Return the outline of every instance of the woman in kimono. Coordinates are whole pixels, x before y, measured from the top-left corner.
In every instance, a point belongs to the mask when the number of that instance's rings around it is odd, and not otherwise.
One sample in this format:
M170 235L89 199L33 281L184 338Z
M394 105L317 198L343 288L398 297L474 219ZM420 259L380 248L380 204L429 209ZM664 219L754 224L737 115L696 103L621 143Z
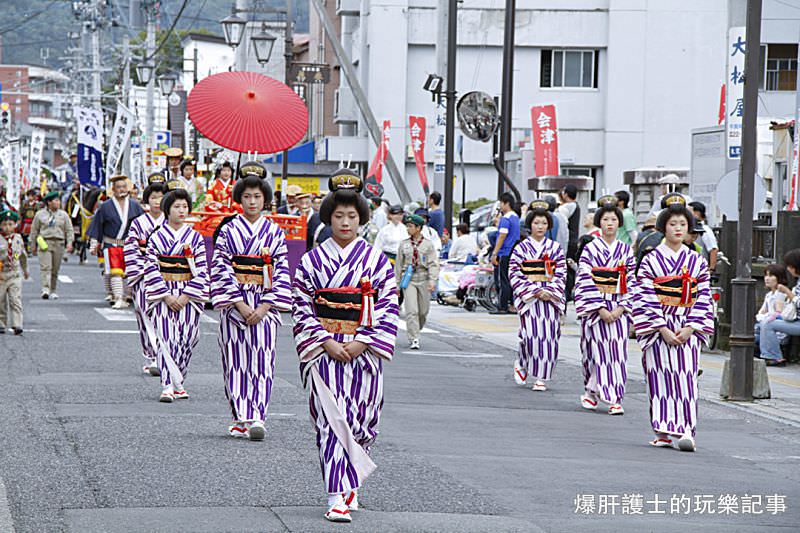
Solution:
M629 315L631 311L632 279L635 269L635 257L630 246L617 239L618 230L623 222L623 215L614 196L604 196L598 200L598 208L594 215L594 225L600 229L602 235L593 239L585 245L580 256L575 289L575 304L581 327L581 344L584 382L584 392L580 398L582 408L596 411L599 400L607 404L609 415L622 415L624 411L622 405L626 380L627 347L630 325Z
M357 491L375 467L369 456L370 447L376 439L383 398L383 363L392 357L397 333L398 315L397 287L393 268L386 256L358 236L358 228L369 221L369 208L361 194L362 180L350 170L342 169L329 179L330 192L322 202L320 213L321 221L332 228L333 237L305 254L295 273L293 314L295 339L303 384L310 387L310 413L316 430L322 473L328 498L328 510L324 516L330 521L351 522L350 511L358 509Z
M520 322L519 336L520 342L518 358L514 365L514 379L517 384L524 385L531 376L536 379L532 386L532 391L545 391L547 387L545 382L550 379L557 362L560 333L560 317L565 307L565 293L566 265L563 251L557 243L545 237L546 232L552 228L552 218L545 200L534 200L530 205L525 224L530 230L530 235L513 249L509 265L509 277Z
M126 267L126 280L131 292L134 303L134 312L138 323L140 340L142 347L142 354L147 361L143 368L144 373L159 377L159 370L155 351L148 332L152 333L152 325L145 325L145 312L147 304L141 282L144 275L145 258L147 243L153 231L163 224L164 218L161 208L161 203L166 187L161 174L156 173L148 178L150 182L143 192L143 202L149 207L149 211L134 219L131 224L124 245L124 259Z
M664 241L642 259L637 275L637 287L633 314L637 337L643 352L643 362L650 405L651 426L656 435L650 444L657 447L673 447L673 436L678 438L677 446L684 451L695 451L698 388L697 384L698 358L705 337L713 332L708 265L702 256L683 245L684 236L694 225L693 216L687 208L683 196L674 192L665 198L667 207L657 216L656 229L664 234Z
M280 311L290 311L292 302L291 285L284 234L280 227L262 215L272 198L272 189L265 180L266 170L259 163L247 163L240 168L241 178L233 188L233 201L243 206L243 212L221 227L216 241L212 263L211 299L216 309L220 309L220 344L225 392L232 412L233 422L228 431L232 437L247 437L255 441L265 440L265 423L273 382L277 328L282 324Z
M198 342L200 317L209 294L209 280L205 250L202 236L185 223L190 207L191 198L186 190L177 188L163 196L161 208L168 221L153 232L147 245L143 285L147 306L146 315L152 325L162 388L159 401L169 403L176 399L189 399L184 384L193 350Z

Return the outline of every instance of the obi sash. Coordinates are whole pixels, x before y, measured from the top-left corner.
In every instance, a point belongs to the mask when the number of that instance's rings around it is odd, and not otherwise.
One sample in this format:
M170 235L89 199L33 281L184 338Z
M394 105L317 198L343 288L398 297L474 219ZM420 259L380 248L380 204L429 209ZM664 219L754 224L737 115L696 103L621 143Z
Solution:
M190 281L193 277L189 262L189 258L183 255L158 255L158 260L159 270L164 281Z
M596 267L592 268L591 275L596 287L598 291L604 294L627 294L627 272L624 263L616 267Z
M263 255L234 255L232 258L232 264L236 280L243 285L256 285L271 288L274 267L270 254ZM267 277L267 281L265 284L265 270Z
M693 306L696 300L698 291L698 284L697 279L692 277L688 274L688 270L684 267L682 275L676 276L668 276L658 277L654 279L654 289L660 303L665 306L680 307L689 307Z
M550 260L547 254L543 258L534 260L526 260L521 263L521 272L526 276L529 281L538 282L547 282L552 280L555 274L555 261Z
M371 284L368 279L363 278L359 287L326 288L315 291L314 301L318 320L327 332L337 334L354 335L359 326L371 327L374 314L374 296L376 291L372 290Z

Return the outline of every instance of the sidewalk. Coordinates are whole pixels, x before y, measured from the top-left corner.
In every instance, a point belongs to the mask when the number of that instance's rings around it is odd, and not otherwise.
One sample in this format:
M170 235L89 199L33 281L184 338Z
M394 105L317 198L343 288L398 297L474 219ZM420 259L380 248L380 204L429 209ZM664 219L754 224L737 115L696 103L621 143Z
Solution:
M719 392L724 362L729 356L728 352L702 352L700 359L700 366L704 373L699 379L700 397L706 401L800 428L800 366L796 365L768 369L771 392L771 399L748 402L733 402L720 399ZM516 315L501 316L491 315L481 309L471 312L453 306L442 306L432 302L427 328L443 332L447 331L461 335L467 334L478 337L513 352L517 349L518 320ZM570 306L560 343L559 361L579 368L581 364L580 335L574 308ZM644 381L644 376L641 363L642 350L634 339L629 342L628 380Z

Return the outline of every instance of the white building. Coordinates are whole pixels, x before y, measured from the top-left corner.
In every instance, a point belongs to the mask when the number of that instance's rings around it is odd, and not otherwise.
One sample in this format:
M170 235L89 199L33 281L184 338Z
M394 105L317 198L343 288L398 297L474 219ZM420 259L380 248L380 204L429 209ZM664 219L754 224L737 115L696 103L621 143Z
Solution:
M595 176L596 191L622 188L622 171L646 166L689 167L692 129L717 124L720 89L726 78L726 36L730 17L734 24L744 24L743 0L719 0L655 2L642 0L517 0L513 120L513 146L530 142L531 106L555 103L560 136L559 151L562 173ZM414 198L423 196L416 169L409 155L408 115L427 116L426 162L433 161L434 109L430 95L421 88L428 74L435 72L436 0L337 0L341 40L351 58L378 122L392 120L391 152L405 173L406 182ZM499 96L501 87L504 4L493 0L466 0L458 6L457 88L459 95L476 89ZM779 0L764 0L762 35L766 56L761 112L773 116L793 116L800 10ZM335 98L333 120L339 124L339 137L322 139L318 146L318 159L336 161L350 152L356 161L369 162L375 152L343 76ZM468 199L495 196L497 177L490 165L491 146L467 140L464 146ZM326 56L315 11L311 9L311 50ZM388 182L387 196L397 197ZM314 101L314 107L321 110L323 102Z

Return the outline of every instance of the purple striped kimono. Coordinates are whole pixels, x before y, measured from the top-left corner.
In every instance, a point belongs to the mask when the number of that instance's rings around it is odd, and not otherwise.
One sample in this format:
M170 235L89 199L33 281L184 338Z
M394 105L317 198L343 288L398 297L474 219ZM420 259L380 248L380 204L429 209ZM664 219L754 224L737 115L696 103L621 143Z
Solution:
M156 359L155 351L147 334L143 313L146 308L146 300L140 282L144 276L145 258L145 250L140 243L146 243L154 230L164 222L163 215L155 220L148 212L134 219L131 223L124 245L124 257L126 269L126 281L134 301L134 312L139 329L139 334L143 355L150 363Z
M643 351L643 363L650 402L650 413L652 429L656 432L677 435L696 432L698 387L697 382L698 356L706 335L714 333L707 263L702 256L682 245L677 253L663 243L643 258L638 271L633 314L637 337ZM683 275L685 270L687 275L696 280L696 297L690 306L665 305L657 292L657 286L662 283L661 277ZM662 326L677 332L683 326L691 326L696 331L684 345L670 346L663 339L659 331Z
M253 225L240 214L221 229L215 245L211 273L211 298L214 306L220 310L220 332L219 337L226 397L229 402L234 422L265 421L273 382L277 328L281 323L280 311L290 311L292 302L291 283L284 234L280 227L263 217ZM233 266L241 256L262 257L267 254L273 266L270 288L265 287L263 281L259 284L237 275ZM254 309L265 303L271 306L264 319L250 327L234 305L242 301Z
M586 392L609 404L619 404L623 401L626 379L627 347L631 321L628 313L632 312L633 278L635 271L635 257L629 245L617 240L610 245L597 236L584 247L580 257L574 294L576 310L581 326L581 343L584 385ZM627 311L617 320L609 325L599 315L600 308L611 311L620 306ZM606 283L612 278L598 278L593 277L592 269L604 269L607 274L616 274L617 282ZM621 294L622 270L625 274L626 294ZM595 280L601 281L599 286Z
M565 294L566 264L563 251L557 242L546 238L538 242L530 237L515 246L510 258L509 267L509 277L514 295L514 302L519 314L520 323L519 336L520 340L518 362L528 375L540 380L549 380L556 365L560 335L560 317L565 305ZM551 278L546 281L535 281L523 272L526 262L533 260L542 260L546 258L551 262L555 269ZM558 304L547 302L534 298L535 294L545 290L556 296L560 300Z
M205 248L202 236L185 223L177 232L166 223L152 233L148 243L145 260L144 275L142 282L147 304L146 314L153 326L157 343L156 350L158 363L161 373L162 386L182 387L186 376L192 352L198 341L199 333L199 322L205 302L209 295L209 279ZM185 256L184 245L188 245L194 258L196 274L189 281L166 281L162 276L159 266L159 256ZM182 294L190 298L190 302L178 312L172 311L163 300L166 295L177 297Z
M386 256L359 237L343 250L332 238L305 254L295 273L294 286L294 334L304 386L310 385L310 412L316 430L321 469L328 494L343 493L358 488L375 467L368 455L370 447L377 437L379 419L383 401L383 385L382 372L383 360L391 360L397 335L398 301L394 271ZM358 286L365 277L375 292L372 326L359 326L355 334L330 333L322 326L314 301L316 291L322 289ZM364 353L349 363L338 362L324 353L323 344L330 339L343 343L358 340L369 346Z

